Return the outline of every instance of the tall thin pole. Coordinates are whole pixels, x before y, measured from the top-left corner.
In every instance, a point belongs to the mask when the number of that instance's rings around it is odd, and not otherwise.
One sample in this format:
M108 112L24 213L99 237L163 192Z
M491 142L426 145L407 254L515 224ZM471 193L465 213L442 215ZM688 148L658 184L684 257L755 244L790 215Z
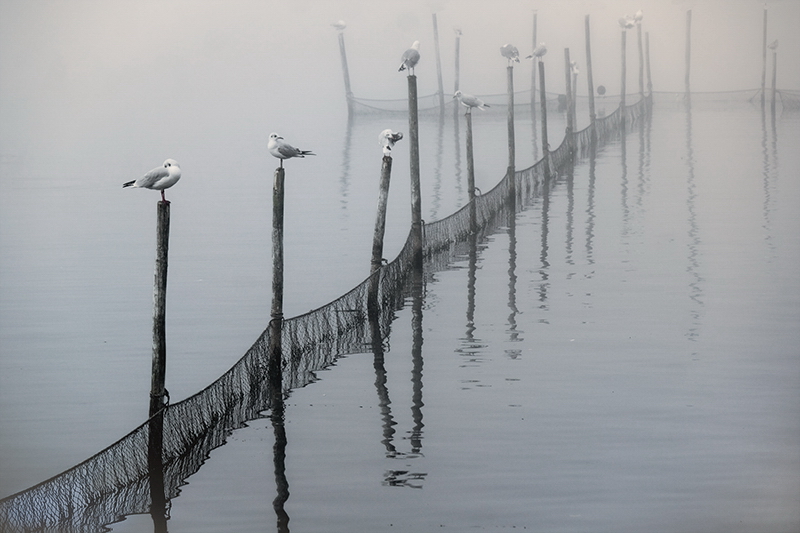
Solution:
M624 28L621 32L621 86L620 105L624 114L624 109L626 105L626 80L627 76L626 69L626 38L627 32Z
M459 90L460 70L460 45L461 31L456 29L455 52L455 72L454 74L455 78L454 83L454 93ZM459 106L455 106L456 108Z
M690 93L690 74L691 52L691 17L692 11L687 9L686 18L686 36L685 59L685 91L687 97Z
M511 172L513 172L515 168L515 136L514 113L514 92L513 69L513 65L507 65L507 90L508 94L507 99L508 103L507 116L508 153L508 166Z
M440 110L443 110L444 106L444 95L441 60L437 17L436 13L432 13L432 18L435 48L437 72L438 79L439 99Z
M586 56L587 79L588 89L590 123L594 124L596 117L594 95L593 75L592 70L591 45L590 24L590 15L585 15L585 34Z
M420 167L419 158L419 140L418 119L417 80L415 75L408 75L409 134L410 148L410 177L411 199L411 234L413 255L412 264L414 268L422 268L422 230L421 207Z
M565 74L565 94L567 99L566 106L567 111L566 122L566 134L569 138L574 130L572 111L572 89L571 74L570 55L569 48L564 48Z
M544 63L539 59L538 70L539 68L540 98L542 121L542 145L544 164L544 176L547 181L550 177L550 159L549 146L547 134L547 119L546 96L545 71Z
M767 61L767 38L768 16L768 11L766 7L763 10L763 26L762 49L762 65L761 88L761 105L763 106L765 103L766 77Z
M531 94L530 99L532 116L535 123L536 114L535 105L537 87L536 81L537 67L537 59L533 58L532 62L531 81ZM533 11L533 16L532 45L532 50L535 50L537 43L537 12Z
M269 348L268 375L273 394L277 395L281 394L282 386L281 366L282 356L282 341L284 270L283 236L284 232L284 183L285 173L283 168L279 167L275 171L273 185L272 258L273 266L271 319L269 323Z
M338 37L342 68L346 94L346 98L348 106L348 111L352 113L353 109L353 94L351 88L349 72L345 48L345 44L344 40L343 31L338 31Z
M165 328L168 257L170 214L170 203L165 201L159 201L157 205L157 243L154 282L153 346L152 355L152 369L149 413L152 418L164 405L164 399L167 394L165 387L166 355L166 332Z
M648 95L652 97L652 82L650 64L650 47L649 32L645 32L645 55L646 63L647 83L647 87Z
M775 49L772 54L773 56L772 85L771 87L772 91L771 100L771 112L774 118L776 107L776 103L777 91L776 87L777 65L777 52Z
M476 206L474 201L475 197L475 178L474 169L473 146L473 136L471 108L468 108L465 115L467 131L466 136L466 143L468 200L470 219L470 231L473 236L477 233L477 216Z
M639 89L640 97L644 99L644 58L642 36L642 26L641 22L636 22L637 32L638 53L639 63L638 77L639 85Z
M381 267L383 256L383 246L385 230L386 212L392 165L392 156L387 154L383 156L380 179L378 203L376 221L374 232L371 265L371 272L373 273Z

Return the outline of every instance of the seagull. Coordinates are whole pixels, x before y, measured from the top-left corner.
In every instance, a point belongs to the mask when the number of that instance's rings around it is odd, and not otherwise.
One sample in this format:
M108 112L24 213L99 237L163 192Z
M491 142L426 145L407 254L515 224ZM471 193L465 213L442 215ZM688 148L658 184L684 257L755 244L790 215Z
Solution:
M296 148L284 141L284 138L275 133L270 133L269 140L267 147L271 155L281 160L280 164L280 168L283 168L283 160L295 157L303 158L307 155L317 155L310 151L302 150Z
M577 61L571 61L570 64L570 69L572 74L576 76L579 74L579 70L578 66Z
M453 27L453 29L455 33L457 36L461 36L462 35L462 31L460 27Z
M527 56L526 55L526 59L541 59L547 52L546 43L542 42L537 46L536 46L532 54Z
M383 147L383 151L384 155L391 155L391 150L395 143L403 138L403 134L400 132L394 132L390 129L384 129L379 135L379 144Z
M402 71L408 68L410 72L410 75L414 75L414 68L418 62L420 58L419 50L420 42L418 41L414 41L411 47L403 53L402 58L401 64L397 72Z
M777 49L779 43L778 38L768 45L769 50L770 49L773 50L773 51Z
M634 20L630 15L626 15L626 17L623 17L618 20L619 24L623 31L634 27Z
M166 159L162 166L153 169L137 180L130 181L123 184L123 188L132 187L152 189L161 191L162 201L166 203L170 203L166 200L164 193L164 189L168 188L177 183L181 176L181 170L177 161L173 159Z
M504 44L500 49L501 55L509 60L509 65L513 61L519 62L519 56L518 49L514 46L510 44Z
M337 22L331 24L332 27L339 31L343 31L346 27L346 23L342 20L338 20Z
M635 22L635 23L640 24L643 18L643 13L641 9L639 9L635 14L633 18Z
M458 98L461 104L468 108L467 112L471 112L471 109L476 107L481 110L485 110L486 107L490 107L489 105L484 103L481 99L469 94L466 94L459 90L454 93L453 98Z

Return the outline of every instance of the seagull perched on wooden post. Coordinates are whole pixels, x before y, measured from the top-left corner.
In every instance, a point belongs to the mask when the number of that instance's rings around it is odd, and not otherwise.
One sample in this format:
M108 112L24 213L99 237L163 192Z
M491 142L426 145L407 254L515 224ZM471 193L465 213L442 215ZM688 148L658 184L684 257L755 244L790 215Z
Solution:
M470 113L472 108L477 108L484 111L486 107L490 107L489 105L484 103L481 99L475 96L468 94L463 93L463 92L459 90L454 93L453 98L457 98L461 104L467 107L467 113Z
M413 42L412 46L402 54L401 63L398 72L402 71L408 68L410 75L414 75L414 69L420 58L419 49L420 43L418 40Z
M538 46L536 46L532 54L527 56L526 55L526 59L531 59L535 60L537 59L541 60L543 56L547 53L547 48L545 43L541 42Z
M268 149L271 155L281 160L280 164L280 168L283 168L283 160L295 157L303 158L307 155L317 155L310 151L298 149L285 142L284 138L275 133L270 133L268 144Z
M509 66L513 61L519 62L519 54L518 49L514 46L510 44L504 44L500 49L501 55L508 59Z
M342 31L346 28L346 24L344 20L339 20L336 22L331 24L332 27L341 32Z
M779 43L778 38L768 45L769 50L770 49L773 50L773 51L777 49Z
M621 17L618 22L620 26L623 31L633 28L635 24L634 23L634 18L629 15L624 16L626 17Z
M643 13L641 9L640 9L634 14L633 19L636 24L641 24L643 17Z
M393 147L395 143L403 138L403 134L400 132L394 132L390 129L384 129L379 135L379 144L383 147L383 151L384 155L390 155Z
M170 203L165 199L164 190L177 183L181 176L181 170L177 161L173 159L166 159L162 166L152 169L139 179L127 182L123 184L123 188L131 187L152 189L161 191L162 201L166 203Z

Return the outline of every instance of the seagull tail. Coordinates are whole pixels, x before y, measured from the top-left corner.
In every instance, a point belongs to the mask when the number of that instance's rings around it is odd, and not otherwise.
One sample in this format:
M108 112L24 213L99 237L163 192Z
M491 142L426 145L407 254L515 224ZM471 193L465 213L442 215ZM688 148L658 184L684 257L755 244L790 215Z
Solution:
M130 187L135 185L135 180L131 181L130 181L123 184L123 188L125 188Z
M304 150L306 151L301 151L301 154L302 156L309 155L315 156L317 154L315 154L310 151Z

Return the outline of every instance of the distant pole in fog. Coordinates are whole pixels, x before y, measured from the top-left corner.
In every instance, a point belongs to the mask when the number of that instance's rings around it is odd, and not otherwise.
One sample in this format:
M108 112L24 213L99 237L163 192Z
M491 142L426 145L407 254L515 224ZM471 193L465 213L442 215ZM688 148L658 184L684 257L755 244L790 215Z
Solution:
M572 110L572 101L573 97L572 90L572 72L570 58L569 48L564 48L565 74L565 84L566 106L566 134L568 141L572 142L570 138L574 130Z
M155 415L165 404L165 398L169 398L165 386L166 356L166 337L165 326L169 236L170 216L170 202L160 200L157 205L157 242L154 284L153 344L152 359L151 386L149 412L149 417Z
M444 92L443 85L442 68L440 54L440 49L438 28L437 17L436 13L432 13L432 19L433 29L435 49L438 82L439 106L442 111L444 107Z
M532 116L535 124L536 113L535 108L535 104L537 88L536 82L537 66L537 62L535 58L532 62L531 81L531 94L530 99ZM537 12L533 11L532 50L535 50L537 45Z
M462 33L460 29L455 30L456 35L455 46L455 56L454 93L459 90L460 70L460 38ZM456 104L455 109L459 108Z
M762 49L762 66L761 89L761 105L763 106L765 103L766 77L767 61L767 37L768 15L768 11L766 7L763 10L763 26Z
M546 180L550 180L550 159L549 146L547 134L547 119L546 96L545 69L543 61L539 61L538 63L540 90L540 96L541 112L542 116L541 120L542 124L542 144L544 164L544 176Z
M687 9L686 16L686 37L685 60L685 93L686 97L690 97L690 75L691 53L691 18L692 11Z
M513 66L508 64L507 69L507 108L507 126L508 148L508 164L509 172L513 173L515 168L515 137L514 114L514 93L513 70Z
M637 22L636 26L637 28L637 39L638 45L639 63L639 67L638 76L640 97L644 99L644 56L643 52L642 31L642 26L641 22Z
M624 114L624 109L626 105L626 80L627 76L626 69L626 38L627 32L624 28L621 32L621 87L620 106Z
M348 106L348 112L353 113L353 94L351 88L349 72L345 48L344 36L343 35L343 29L338 32L338 37L343 74L346 94L346 98Z
M594 124L596 117L594 95L593 75L592 70L591 47L590 24L590 15L585 15L585 35L586 57L587 81L588 85L589 107L590 123Z
M647 85L648 95L652 97L652 84L650 64L650 49L649 32L645 32L645 55L646 65L647 81Z
M472 117L471 108L468 108L466 112L466 149L467 167L468 189L468 200L471 204L475 197L475 184L474 163L473 140Z
M772 115L774 116L776 109L776 101L777 91L776 87L777 59L777 44L773 50L773 61L772 80L771 111Z

